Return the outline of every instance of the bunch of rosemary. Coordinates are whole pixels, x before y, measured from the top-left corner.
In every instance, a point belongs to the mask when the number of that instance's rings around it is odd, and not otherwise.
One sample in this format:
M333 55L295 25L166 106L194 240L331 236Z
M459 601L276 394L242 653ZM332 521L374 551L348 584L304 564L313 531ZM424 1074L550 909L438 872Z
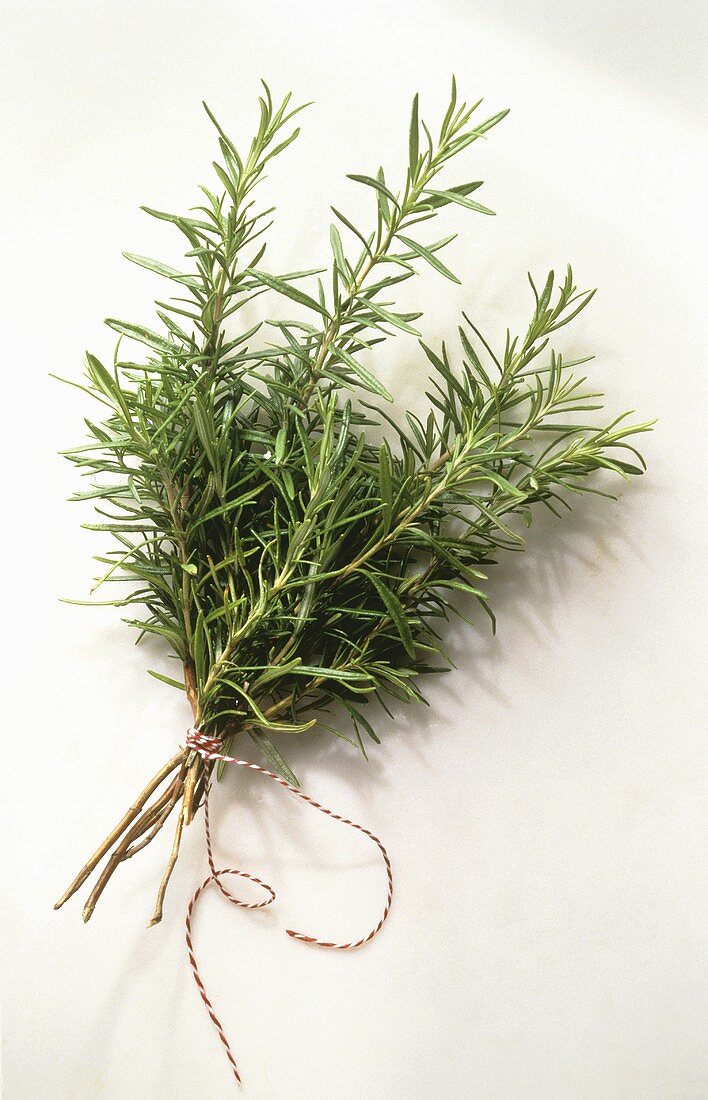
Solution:
M264 84L259 126L244 156L206 108L220 141L216 193L202 187L203 202L186 216L142 208L176 228L188 242L184 271L131 253L126 258L166 279L175 295L157 302L156 328L108 318L108 327L146 349L141 361L123 357L119 339L111 369L87 353L85 392L100 406L101 422L86 419L92 442L66 452L92 486L73 499L94 499L101 521L90 526L118 544L97 559L106 568L97 585L119 585L111 604L129 610L125 621L142 635L157 635L179 660L184 680L152 674L186 694L196 727L224 740L226 753L235 737L250 736L272 767L292 783L298 782L269 736L272 730L304 731L318 722L359 745L379 739L366 712L371 699L421 700L420 675L447 666L437 630L465 593L489 613L482 582L500 550L521 550L537 503L556 511L570 493L597 492L589 477L602 468L624 477L642 472L643 462L627 438L649 427L618 417L602 427L585 424L584 413L602 408L572 368L549 343L588 303L593 292L577 292L571 273L535 286L528 330L507 340L498 355L466 316L456 350L418 345L431 369L428 418L393 418L384 406L392 398L361 357L397 331L417 337L417 315L396 310L392 292L425 264L458 283L439 255L452 236L430 241L427 224L449 205L482 215L493 213L473 198L481 182L438 182L454 158L493 128L507 112L476 122L476 108L458 100L454 79L451 98L436 136L419 116L416 96L410 118L408 167L400 187L389 182L383 172L348 177L371 190L375 204L373 226L362 230L336 209L330 231L332 259L325 278L304 290L320 272L268 273L261 266L271 210L259 210L253 194L268 164L297 137L289 96L277 106ZM178 824L152 921L159 921L182 833L204 796L205 766L199 754L180 749L153 778L58 902L63 905L106 855L108 859L83 910L87 921L115 868L155 837L174 810ZM239 328L239 312L264 293L289 298L298 317ZM384 441L375 445L367 428L384 429Z

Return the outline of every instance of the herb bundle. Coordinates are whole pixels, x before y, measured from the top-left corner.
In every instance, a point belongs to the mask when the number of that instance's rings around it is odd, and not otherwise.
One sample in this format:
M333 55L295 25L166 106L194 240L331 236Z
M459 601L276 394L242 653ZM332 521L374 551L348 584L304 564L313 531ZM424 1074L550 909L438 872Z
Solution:
M371 350L398 332L419 338L418 313L402 312L393 299L397 288L426 266L459 283L440 255L454 237L430 238L428 223L448 206L480 216L493 213L475 198L481 181L457 183L450 163L501 121L506 111L478 120L478 106L459 101L455 81L441 125L430 130L412 102L408 166L399 185L378 172L348 177L372 192L372 224L362 229L334 207L329 268L274 275L262 267L271 210L258 208L254 193L268 166L298 135L289 95L277 105L264 84L258 129L243 155L206 107L220 145L215 191L203 186L200 205L184 216L142 208L175 228L187 242L183 271L132 253L126 258L166 279L171 295L157 301L154 327L108 318L119 339L110 369L88 352L84 390L99 407L100 419L85 419L91 441L65 452L91 485L72 499L94 500L100 521L86 526L111 538L97 583L141 637L155 634L179 663L180 674L151 673L187 695L195 727L230 751L235 739L251 738L274 770L295 786L298 781L269 735L274 731L302 732L319 723L360 748L377 739L368 704L422 700L421 675L448 667L440 632L466 595L492 617L483 583L500 550L521 550L537 504L559 514L574 494L600 491L590 476L603 469L626 479L645 468L629 438L649 428L620 416L598 426L585 415L603 408L575 370L584 360L567 361L551 346L556 334L585 308L594 293L577 291L571 271L532 286L529 328L496 351L465 314L454 349L411 342L411 353L426 357L430 371L427 418L390 413L391 396L370 368ZM176 818L174 837L151 923L158 922L183 833L202 801L212 765L185 747L152 778L56 905L61 906L105 860L83 912L87 921L113 872ZM243 308L263 294L287 299L295 317L240 326ZM136 358L124 357L123 338L145 350Z

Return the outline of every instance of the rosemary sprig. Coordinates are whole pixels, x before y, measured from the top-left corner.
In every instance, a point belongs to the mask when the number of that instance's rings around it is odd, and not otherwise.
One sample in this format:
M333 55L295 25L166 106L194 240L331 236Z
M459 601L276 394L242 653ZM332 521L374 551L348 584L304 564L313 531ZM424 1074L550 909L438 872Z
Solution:
M409 130L409 161L401 184L394 190L382 170L349 178L371 190L375 201L373 227L359 228L337 209L330 230L332 256L325 281L320 270L273 274L261 267L272 209L259 210L253 194L267 167L297 136L289 95L277 106L265 84L258 127L245 157L206 107L218 136L217 191L203 187L201 204L183 216L143 207L150 215L175 226L187 241L184 271L126 252L127 259L169 281L174 295L157 301L154 328L108 318L120 338L110 370L87 352L85 392L100 405L101 421L85 420L92 442L64 452L90 483L74 500L93 499L101 521L87 526L111 536L114 547L97 558L103 569L94 587L110 593L105 601L129 609L125 621L143 635L157 635L182 666L184 679L153 671L155 677L187 693L195 724L225 740L249 734L274 769L298 783L269 734L275 730L306 731L335 704L342 721L326 726L365 751L365 740L379 741L365 710L372 699L421 700L420 675L447 666L438 631L464 592L492 616L483 584L500 550L520 550L537 504L559 513L573 494L602 491L590 477L601 469L628 479L645 468L630 438L650 427L621 416L599 427L590 415L603 408L585 381L549 342L589 303L593 293L577 291L571 269L558 281L552 271L539 289L531 278L532 314L526 333L508 337L498 356L465 315L457 351L418 344L431 369L428 418L395 418L385 407L392 397L360 356L397 332L415 336L419 316L396 308L394 290L425 265L459 283L439 255L453 237L421 240L421 229L446 206L491 215L473 196L482 182L440 183L437 178L464 150L487 134L507 112L477 121L479 105L460 102L453 79L450 101L435 139L413 102ZM205 775L201 758L186 751L177 754L148 786L56 904L62 905L107 855L108 860L83 911L87 920L115 868L154 838L177 806L177 829L152 920L157 922L182 835L202 797ZM239 311L262 294L276 294L293 302L297 317L239 328ZM143 346L143 359L123 358L123 338ZM374 446L366 429L385 426L388 438Z

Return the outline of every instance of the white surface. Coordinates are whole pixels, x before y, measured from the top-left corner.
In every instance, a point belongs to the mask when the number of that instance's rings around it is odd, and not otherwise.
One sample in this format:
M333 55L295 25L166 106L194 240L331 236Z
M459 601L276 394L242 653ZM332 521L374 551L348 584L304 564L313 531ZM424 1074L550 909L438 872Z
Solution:
M317 265L327 254L328 204L363 212L365 199L343 174L403 164L410 96L420 90L428 117L439 111L453 70L465 95L514 110L485 146L470 152L459 178L482 177L497 219L462 217L450 261L465 278L462 290L434 277L412 287L406 301L425 305L429 341L454 331L458 308L471 308L492 336L528 309L525 275L572 261L582 284L601 287L568 347L599 354L592 369L614 410L630 406L661 423L645 446L650 472L615 504L587 499L569 522L533 527L529 553L506 562L492 580L500 634L453 632L460 670L430 686L431 709L380 722L383 743L368 766L325 734L291 749L306 790L383 835L394 859L397 893L390 924L372 947L347 957L308 950L282 935L287 924L346 937L375 916L384 887L379 865L365 841L291 801L258 777L230 776L219 794L218 850L275 883L279 902L261 914L240 913L210 895L198 919L197 941L206 979L240 1058L248 1098L550 1100L693 1100L708 1095L704 707L701 666L704 635L705 281L700 67L706 29L700 3L460 3L64 3L6 3L2 60L5 185L3 373L16 392L4 411L6 526L4 539L5 729L4 1095L8 1100L232 1097L230 1074L192 983L183 948L183 912L205 862L200 825L189 832L161 928L144 930L168 836L117 874L88 928L81 925L79 899L55 915L51 903L143 782L183 735L188 717L178 698L143 674L146 659L112 612L61 606L57 596L85 594L98 539L78 530L79 512L62 503L76 482L55 451L80 439L85 403L45 378L49 370L77 377L84 346L106 353L111 341L99 323L106 314L147 320L154 281L119 258L121 249L168 257L173 237L136 210L141 201L174 210L191 204L216 147L198 102L204 96L234 135L250 133L258 76L317 103L303 119L304 134L273 172L269 188L280 209L269 252L271 270ZM416 346L399 339L388 354L386 376L408 402L419 403Z

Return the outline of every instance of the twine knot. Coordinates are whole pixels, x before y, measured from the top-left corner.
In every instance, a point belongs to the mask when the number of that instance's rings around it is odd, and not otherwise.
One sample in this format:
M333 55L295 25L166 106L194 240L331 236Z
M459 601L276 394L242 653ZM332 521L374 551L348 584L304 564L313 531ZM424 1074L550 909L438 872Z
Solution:
M192 726L187 732L186 747L199 753L202 757L206 759L222 751L222 742L220 738L211 738L202 731Z

